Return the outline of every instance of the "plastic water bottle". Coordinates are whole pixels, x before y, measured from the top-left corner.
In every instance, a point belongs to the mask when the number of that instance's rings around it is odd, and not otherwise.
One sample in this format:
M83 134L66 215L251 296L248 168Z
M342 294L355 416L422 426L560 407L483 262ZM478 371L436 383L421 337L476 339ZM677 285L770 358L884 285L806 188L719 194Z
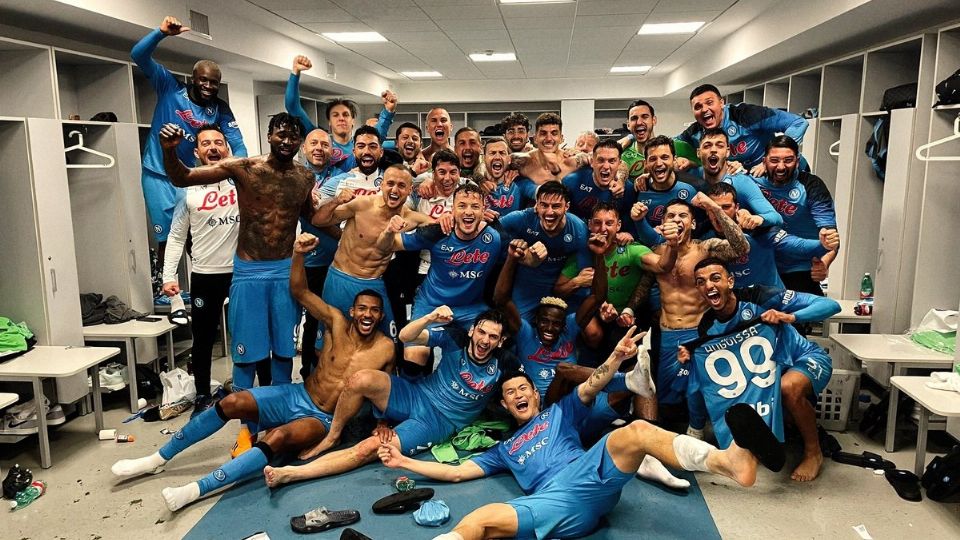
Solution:
M9 501L11 510L21 509L27 506L45 493L45 484L41 481L35 480L26 488L18 493L14 500Z
M860 291L860 299L862 300L873 299L874 291L872 279L869 273L865 273L861 280Z

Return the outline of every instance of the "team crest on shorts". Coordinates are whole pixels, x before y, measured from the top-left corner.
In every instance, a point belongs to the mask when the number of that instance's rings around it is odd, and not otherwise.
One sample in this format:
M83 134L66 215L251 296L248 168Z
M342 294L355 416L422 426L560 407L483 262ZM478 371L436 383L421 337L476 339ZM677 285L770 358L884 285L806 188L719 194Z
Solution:
M204 300L202 298L198 297L194 299L194 305L199 308L202 308L204 304Z
M157 233L161 233L163 230L161 226L159 225L155 225L154 227L154 231Z
M226 479L226 475L223 470L218 468L218 469L214 471L213 475L216 480L222 482Z
M566 234L565 234L563 238L566 243L569 243L573 241L573 237L572 234L568 233Z
M493 240L493 235L488 232L483 234L481 238L483 243L490 244Z
M788 193L788 198L792 201L798 200L799 199L801 194L799 189L797 188L792 188Z
M245 354L245 348L243 344L238 344L236 348L237 352L241 355Z
M741 314L741 318L746 321L751 319L755 316L754 315L751 309L744 309L744 310Z

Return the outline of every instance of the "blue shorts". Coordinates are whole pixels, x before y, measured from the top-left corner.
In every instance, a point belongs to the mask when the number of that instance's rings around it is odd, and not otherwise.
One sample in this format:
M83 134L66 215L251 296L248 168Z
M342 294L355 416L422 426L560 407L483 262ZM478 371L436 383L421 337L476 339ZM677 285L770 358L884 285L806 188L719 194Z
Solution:
M234 271L229 296L228 322L231 333L232 359L236 364L245 364L269 358L271 352L277 356L292 358L295 354L294 332L300 316L300 308L291 294L289 286L291 259L284 259L268 261L248 261L234 257Z
M184 197L186 190L173 185L166 175L160 175L146 168L141 168L141 182L145 203L153 228L155 240L159 242L166 242L169 233L175 208L180 199Z
M599 392L596 397L593 405L581 431L582 435L591 436L599 433L611 425L614 420L618 419L621 415L610 406L608 402L609 394L606 392Z
M247 390L253 397L257 404L259 413L258 428L262 430L280 426L301 418L317 418L328 431L334 416L330 413L325 412L318 408L306 391L304 384L284 384L276 386L258 387Z
M446 419L434 405L420 384L391 375L391 388L386 410L380 416L394 422L401 422L394 429L399 439L401 451L406 455L412 456L446 440L458 430L458 426Z
M688 366L681 364L677 358L677 351L679 344L691 341L699 337L697 328L673 330L660 327L660 341L659 358L656 385L658 402L664 404L681 404L686 397L690 371Z
M396 340L398 332L384 282L381 278L371 278L367 279L351 276L331 265L327 273L323 288L322 299L328 304L340 310L346 318L350 319L349 310L353 305L356 295L364 289L371 289L381 294L383 301L383 319L379 327L384 334L392 339Z
M832 375L832 363L827 355L807 355L795 361L793 366L789 367L785 372L798 371L807 377L812 382L814 396L818 396L826 387L830 380Z
M635 476L635 471L623 472L616 467L606 447L607 434L583 455L569 464L535 493L507 502L517 511L518 521L517 538L559 538L582 537L595 530L601 517L610 512L620 499L622 489Z

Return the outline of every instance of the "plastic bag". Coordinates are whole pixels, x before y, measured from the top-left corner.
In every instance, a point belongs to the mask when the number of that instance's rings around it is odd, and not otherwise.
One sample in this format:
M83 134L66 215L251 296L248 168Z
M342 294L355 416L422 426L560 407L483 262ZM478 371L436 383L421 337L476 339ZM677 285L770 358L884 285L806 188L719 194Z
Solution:
M162 405L166 405L181 401L188 401L192 402L196 397L196 393L194 377L181 368L175 368L171 370L160 374L160 378L163 386Z

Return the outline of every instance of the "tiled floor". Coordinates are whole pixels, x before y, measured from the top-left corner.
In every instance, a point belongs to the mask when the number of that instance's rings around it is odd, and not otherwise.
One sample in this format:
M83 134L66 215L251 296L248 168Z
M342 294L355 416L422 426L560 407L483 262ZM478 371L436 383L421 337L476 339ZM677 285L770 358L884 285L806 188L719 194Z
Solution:
M109 472L110 465L119 458L146 455L159 447L167 438L159 432L164 427L174 430L187 421L187 415L169 422L120 424L129 414L122 396L107 400L106 424L138 438L132 445L98 441L93 433L93 415L73 419L52 433L53 468L40 470L35 437L14 445L0 445L0 465L4 472L16 462L33 469L36 478L46 481L49 492L29 507L15 512L0 511L0 539L104 539L140 537L181 538L218 499L209 497L172 515L164 508L158 492L162 486L183 484L205 474L227 459L237 427L230 426L189 451L161 477L144 477L118 482ZM811 484L798 484L789 480L789 467L777 475L762 473L754 489L744 490L722 479L706 475L698 476L705 498L724 538L859 538L852 527L862 524L876 540L898 538L934 539L960 538L960 506L939 504L928 500L915 504L900 499L884 478L866 469L827 462L820 478ZM837 436L846 451L868 450L882 453L881 445L852 431ZM886 456L903 468L912 468L913 446L904 433L900 452ZM221 380L228 368L225 359L215 361L214 378Z

